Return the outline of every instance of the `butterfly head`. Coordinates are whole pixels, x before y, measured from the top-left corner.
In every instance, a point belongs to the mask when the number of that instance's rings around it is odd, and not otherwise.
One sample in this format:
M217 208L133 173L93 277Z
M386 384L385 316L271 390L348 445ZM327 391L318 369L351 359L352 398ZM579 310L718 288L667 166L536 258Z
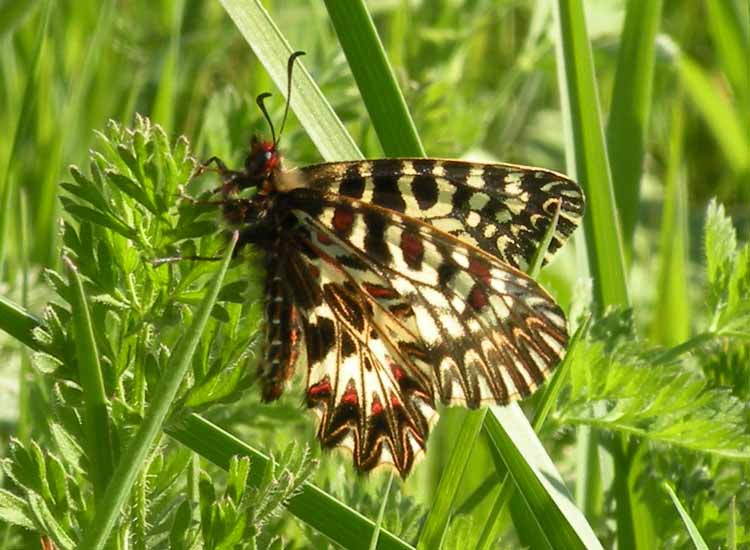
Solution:
M273 179L276 172L281 169L281 156L276 146L275 141L259 140L257 137L253 137L249 153L245 160L244 166L244 170L247 180L256 186L261 191L268 191L268 186Z

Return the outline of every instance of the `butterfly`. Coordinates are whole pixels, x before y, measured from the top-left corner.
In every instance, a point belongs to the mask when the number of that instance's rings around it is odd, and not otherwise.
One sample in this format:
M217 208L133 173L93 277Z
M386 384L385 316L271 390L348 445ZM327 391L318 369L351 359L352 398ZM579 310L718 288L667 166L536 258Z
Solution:
M258 377L263 402L278 400L296 370L306 371L305 404L319 416L317 435L324 448L343 447L352 450L354 466L362 472L389 463L405 478L424 450L431 424L437 420L438 403L476 408L489 403L506 404L531 394L549 375L565 354L568 336L564 312L539 284L524 273L557 215L557 223L543 259L548 260L579 224L584 211L584 196L579 186L567 177L546 169L498 163L478 163L428 158L393 158L323 163L285 171L277 137L261 96L256 100L271 128L272 140L254 138L242 169L232 170L214 156L201 166L214 163L223 183L216 191L226 221L241 229L237 247L251 245L265 254L265 333ZM289 82L295 60L302 52L295 52L288 61ZM288 99L279 136L287 119Z

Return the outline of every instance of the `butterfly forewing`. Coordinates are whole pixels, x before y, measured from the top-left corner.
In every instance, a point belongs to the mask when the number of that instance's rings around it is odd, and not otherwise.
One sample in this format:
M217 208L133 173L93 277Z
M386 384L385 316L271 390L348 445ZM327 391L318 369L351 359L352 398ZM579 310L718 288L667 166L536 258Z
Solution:
M346 162L315 165L300 169L310 188L355 199L422 220L464 242L474 245L495 256L502 261L523 270L527 268L554 216L559 202L560 214L556 229L545 255L545 262L561 246L580 222L584 206L584 199L579 185L562 175L548 170L508 164L485 164L460 161L412 158Z

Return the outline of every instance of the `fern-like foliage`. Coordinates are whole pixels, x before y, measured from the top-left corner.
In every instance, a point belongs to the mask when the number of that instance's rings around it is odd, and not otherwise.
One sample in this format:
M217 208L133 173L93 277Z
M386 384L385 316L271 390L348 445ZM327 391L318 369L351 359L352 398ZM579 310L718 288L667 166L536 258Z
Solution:
M76 355L75 288L66 273L47 269L46 278L56 295L44 313L44 324L35 331L38 351L33 356L34 367L51 382L51 415L45 421L40 440L26 444L16 441L1 467L13 490L0 492L0 521L20 527L23 544L37 546L45 536L59 549L76 549L93 515L93 506L106 487L92 475L93 448L110 445L109 456L119 459L140 422L164 367L192 317L192 306L203 298L202 286L217 267L211 262L182 261L156 267L150 260L161 257L219 254L227 244L215 208L180 199L181 189L190 183L196 164L183 137L171 144L162 129L139 117L131 130L111 122L92 154L88 174L72 166L72 181L60 184L67 194L61 199L66 215L60 230L64 255L82 278L106 395L106 438L87 425L87 400ZM140 548L164 546L170 537L211 548L220 548L227 524L221 518L233 510L244 518L246 529L258 534L304 481L312 468L308 453L288 449L281 458L282 466L272 467L256 480L257 489L247 489L241 482L249 466L237 460L230 478L232 490L222 508L200 519L208 523L194 528L191 542L169 534L176 521L185 516L186 479L197 485L192 453L164 439L150 452L115 535L122 544L134 543ZM234 400L254 381L252 342L262 313L258 302L260 274L252 271L252 262L237 262L229 274L172 411L174 415ZM214 503L201 500L208 510Z
M736 395L719 384L721 380L706 367L714 361L733 364L732 357L742 353L750 339L750 245L738 246L735 231L722 206L712 201L707 210L705 236L707 295L705 302L709 309L710 324L689 340L669 349L651 347L638 336L629 312L616 311L593 323L586 337L570 350L571 382L560 403L558 419L564 423L587 424L636 436L652 441L738 460L750 460L750 436L747 407L742 395ZM747 377L747 364L742 369Z

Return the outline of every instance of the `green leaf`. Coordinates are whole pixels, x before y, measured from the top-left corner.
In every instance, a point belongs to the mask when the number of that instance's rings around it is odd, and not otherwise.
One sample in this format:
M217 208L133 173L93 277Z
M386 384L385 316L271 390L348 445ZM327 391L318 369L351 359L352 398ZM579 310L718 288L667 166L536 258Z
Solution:
M386 54L364 0L351 0L344 2L326 0L326 7L361 94L385 155L389 157L406 156L425 156L424 150L396 79L395 75L388 62Z
M587 199L587 211L583 222L586 238L586 248L593 280L596 305L600 310L613 305L629 305L629 298L626 282L620 224L614 200L614 193L610 169L601 122L599 101L588 34L581 0L557 0L555 4L556 22L556 41L559 82L562 98L561 104L568 143L566 148L569 170L585 191Z
M212 282L207 288L206 295L191 325L186 331L183 339L170 358L170 362L154 394L145 417L135 436L122 456L103 498L98 507L94 518L84 536L81 548L98 550L104 546L124 502L128 496L150 447L158 436L171 404L188 369L193 355L219 293L238 236L235 232L224 253L219 269Z
M612 172L612 181L615 192L625 245L630 248L639 212L640 181L642 172L644 148L651 112L656 36L659 28L662 0L628 0L626 7L626 16L623 30L621 34L607 130L607 146Z
M329 161L361 158L362 156L357 147L309 74L304 67L304 63L298 60L292 85L291 108L323 157ZM243 0L221 0L222 4L265 68L279 90L285 91L287 87L287 63L292 50L260 2L247 2Z
M86 448L92 469L92 480L97 498L101 497L112 473L114 466L108 408L109 402L105 392L102 372L102 368L95 338L95 334L87 298L78 269L69 258L63 258L70 272L70 285L73 290L74 300L73 306L74 338L79 378L85 398L85 408L86 414L84 422L87 436Z
M682 504L673 489L667 482L663 482L662 486L668 494L678 511L681 518L689 534L692 541L695 546L696 550L708 550L708 546L698 530L695 524Z
M357 548L365 541L371 540L375 526L372 521L308 482L300 486L300 492L289 500L287 507L288 511L339 545L345 548ZM223 469L227 469L231 457L236 455L249 456L255 466L251 469L250 484L256 487L261 481L260 476L269 464L269 457L195 414L191 414L183 418L180 423L167 427L167 433L186 446ZM411 546L386 530L381 529L379 539L379 550L410 550Z
M450 522L450 515L462 477L485 419L486 409L482 409L478 411L466 411L460 430L453 446L450 458L441 476L432 506L419 537L418 550L434 548L439 548Z
M488 432L500 454L521 496L528 507L532 518L546 538L546 542L553 548L567 549L584 548L589 549L602 547L582 513L578 509L565 487L565 483L517 404L512 404L506 407L492 407L487 417Z
M0 489L0 520L9 525L15 525L33 531L35 527L28 504L22 499L10 492L4 489Z

